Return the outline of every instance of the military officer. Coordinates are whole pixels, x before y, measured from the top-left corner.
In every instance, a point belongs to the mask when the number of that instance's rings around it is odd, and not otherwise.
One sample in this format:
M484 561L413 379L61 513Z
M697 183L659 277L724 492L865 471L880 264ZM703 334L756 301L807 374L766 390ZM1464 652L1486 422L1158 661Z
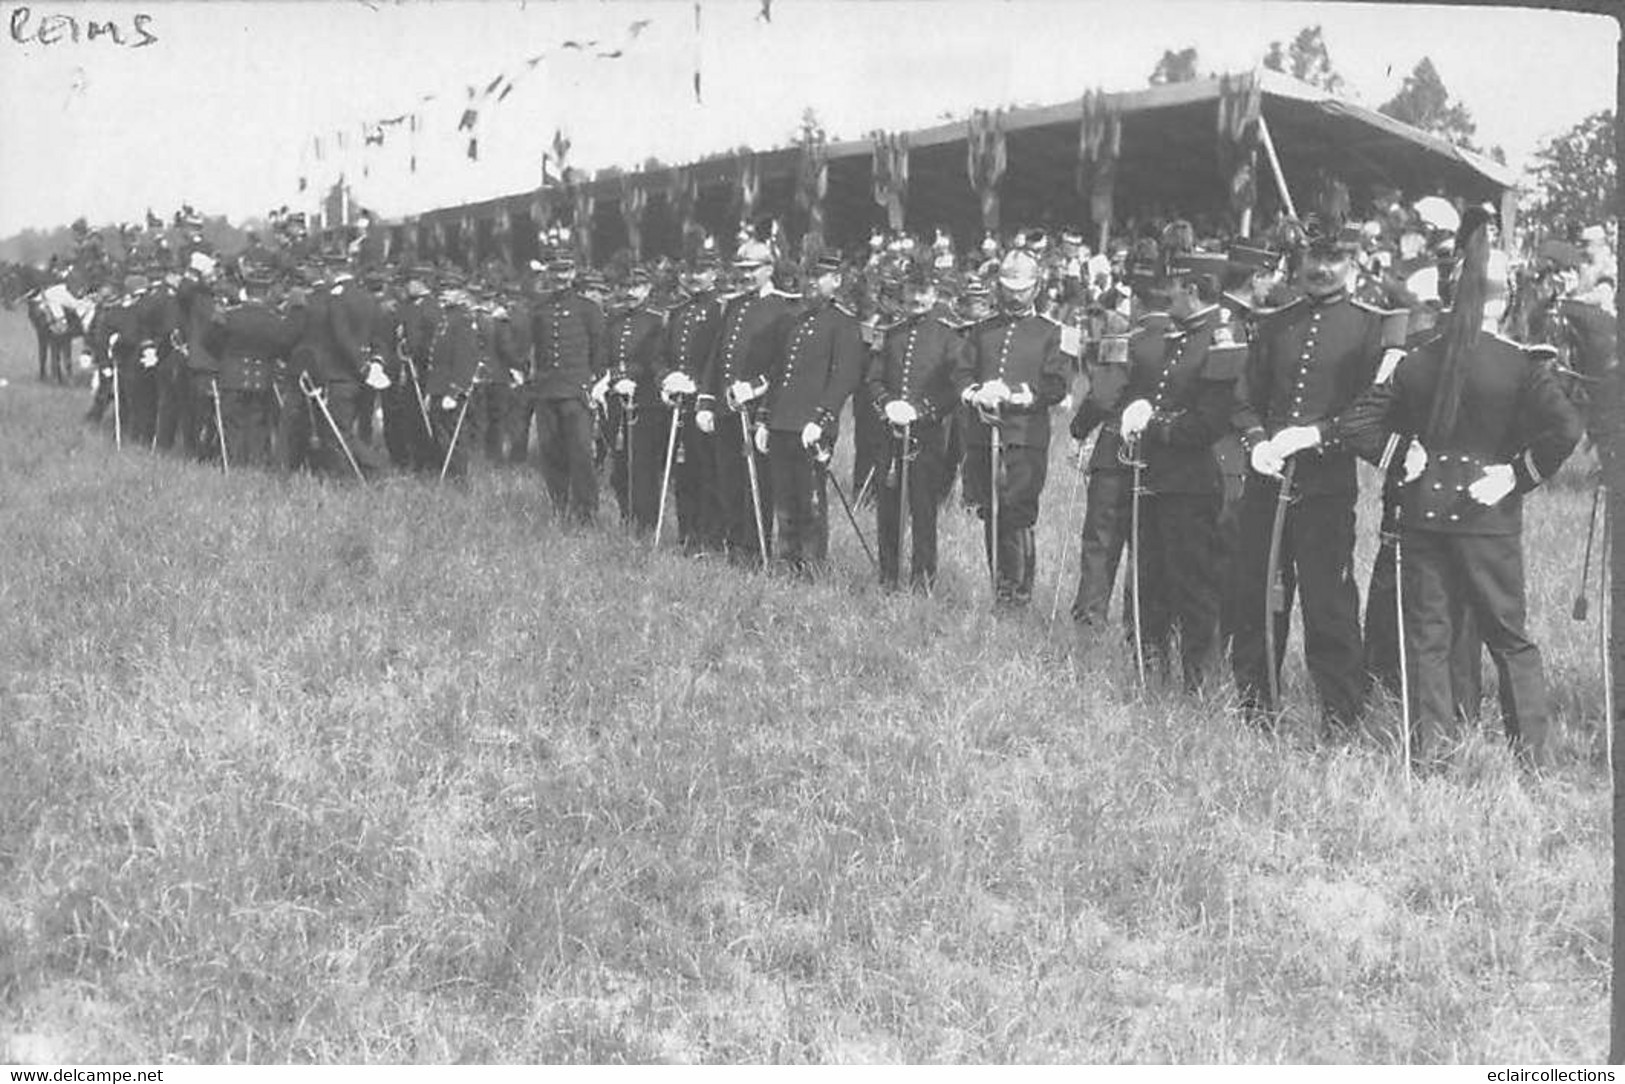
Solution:
M976 333L953 381L964 403L975 412L968 420L964 480L966 496L984 520L984 540L990 566L996 570L995 597L1001 605L1022 607L1030 602L1037 560L1034 530L1047 469L1050 428L1049 411L1067 395L1071 368L1060 344L1060 327L1033 309L1041 286L1039 262L1030 252L1015 250L1006 255L999 267L1001 315ZM998 474L993 473L992 449L998 446ZM992 512L997 501L997 529Z
M598 483L593 461L593 417L588 391L604 373L604 316L600 308L575 288L576 268L572 258L560 256L547 265L546 295L531 309L533 356L525 391L534 399L541 470L555 509L583 523L594 519L598 504Z
M607 369L592 388L591 399L606 418L614 455L610 480L624 521L641 531L652 531L657 516L665 439L670 420L668 412L657 409L658 391L655 376L662 344L663 319L648 306L654 282L647 269L633 267L607 318L605 340Z
M1280 708L1269 697L1268 667L1279 670L1286 643L1291 597L1301 587L1306 661L1318 692L1324 721L1335 728L1352 727L1364 706L1367 691L1353 562L1356 479L1353 454L1338 438L1337 419L1373 381L1384 353L1384 314L1350 298L1347 288L1359 231L1346 228L1319 232L1311 241L1299 272L1304 297L1263 319L1251 344L1233 419L1249 457L1250 472L1241 510L1239 583L1232 653L1234 675L1244 708L1254 719ZM1273 614L1276 658L1265 658L1265 609L1272 597L1286 600L1281 612ZM1268 566L1278 502L1283 505L1278 570ZM1295 459L1292 488L1281 497L1287 460ZM1271 575L1280 575L1279 593L1272 596Z
M1470 608L1499 673L1504 727L1515 752L1526 762L1539 763L1545 750L1550 708L1540 649L1528 638L1522 545L1522 498L1561 467L1583 433L1583 420L1561 389L1545 358L1495 334L1509 291L1505 279L1486 275L1489 253L1487 218L1470 210L1462 222L1461 273L1454 290L1455 306L1426 342L1415 345L1388 380L1376 383L1347 415L1345 439L1369 455L1393 432L1405 449L1400 519L1405 636L1410 656L1415 723L1410 754L1427 765L1436 764L1461 700L1451 660L1457 615Z
M772 362L761 424L767 429L779 557L797 571L810 571L826 562L828 543L827 490L822 452L835 444L839 414L864 375L866 353L860 335L858 316L837 299L844 271L840 258L832 254L820 257L812 266L807 300L800 310L787 315L789 322L782 352Z
M681 276L683 298L671 311L667 321L658 379L662 401L669 409L672 424L680 425L679 443L673 454L672 479L679 538L686 552L723 549L722 518L711 513L715 482L715 436L702 431L693 423L699 378L715 345L724 306L716 294L719 268L714 256L703 252Z
M297 320L278 312L267 303L267 293L273 281L269 275L255 269L243 275L248 298L241 303L218 305L205 346L218 365L212 392L218 393L227 463L233 466L268 466L271 461L273 424L278 412L271 385L275 362L291 353L303 330Z

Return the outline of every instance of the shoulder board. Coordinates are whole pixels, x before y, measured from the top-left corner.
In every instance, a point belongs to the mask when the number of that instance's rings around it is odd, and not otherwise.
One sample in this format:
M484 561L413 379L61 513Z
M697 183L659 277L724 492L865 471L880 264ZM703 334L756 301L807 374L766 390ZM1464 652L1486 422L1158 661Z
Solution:
M1280 306L1269 308L1258 308L1253 310L1254 318L1261 321L1279 318L1291 315L1303 309L1306 304L1306 299L1301 297Z
M860 319L857 313L841 302L837 301L832 303L834 309L844 315L854 319Z
M953 331L957 331L957 326L942 315L934 315L931 322L935 323L948 330Z
M1557 347L1547 344L1526 344L1521 346L1522 351L1532 360L1543 363L1548 362L1555 362L1559 360L1560 354Z
M1388 316L1397 315L1408 312L1406 308L1386 309L1351 294L1348 299L1353 306L1361 310L1382 316Z
M1038 313L1039 318L1057 327L1063 326L1062 321L1047 313Z
M1255 305L1232 292L1224 292L1222 296L1223 301L1227 303L1231 314L1244 318L1254 318L1261 312Z

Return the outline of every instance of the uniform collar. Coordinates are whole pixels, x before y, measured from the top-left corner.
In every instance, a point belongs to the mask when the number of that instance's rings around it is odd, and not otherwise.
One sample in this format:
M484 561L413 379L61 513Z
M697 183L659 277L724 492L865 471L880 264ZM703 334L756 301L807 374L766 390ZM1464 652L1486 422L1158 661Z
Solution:
M1345 300L1350 296L1346 285L1329 294L1322 296L1313 295L1306 292L1303 296L1309 302L1311 306L1316 308L1329 306Z
M1215 320L1219 311L1219 304L1213 303L1200 309L1175 322L1181 334L1197 331L1211 325Z

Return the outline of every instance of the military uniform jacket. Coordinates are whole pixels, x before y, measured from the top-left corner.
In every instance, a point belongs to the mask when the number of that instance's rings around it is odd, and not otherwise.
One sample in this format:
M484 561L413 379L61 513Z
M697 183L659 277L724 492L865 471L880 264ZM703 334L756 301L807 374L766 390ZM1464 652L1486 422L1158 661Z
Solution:
M396 351L408 355L417 367L420 378L425 379L432 362L431 356L436 332L443 315L439 303L432 297L421 297L404 301L398 312ZM405 379L410 383L410 376Z
M1141 437L1141 455L1146 465L1143 483L1155 493L1216 494L1222 491L1219 467L1212 445L1228 431L1235 384L1244 365L1245 347L1214 342L1221 325L1221 310L1214 306L1174 323L1162 337L1162 358L1151 362L1145 351L1136 359L1132 351L1129 379L1122 399L1125 405L1143 398L1151 403L1154 412Z
M435 335L430 369L425 378L425 393L433 399L468 392L475 384L493 382L502 367L495 350L493 321L464 306L453 306L445 309Z
M1382 356L1382 312L1339 293L1327 299L1304 297L1262 319L1250 348L1232 421L1246 449L1288 426L1320 425L1322 446L1296 455L1295 486L1301 494L1353 494L1357 488L1353 453L1343 446L1339 417L1372 382Z
M1164 312L1148 312L1141 315L1137 325L1129 334L1127 363L1105 361L1098 356L1090 365L1090 385L1071 422L1070 433L1075 440L1083 441L1096 426L1101 427L1090 458L1089 471L1129 469L1118 457L1122 447L1119 425L1122 410L1130 400L1125 397L1130 372L1139 367L1160 364L1164 350L1164 337L1173 325L1172 317Z
M764 406L770 430L797 432L814 420L826 428L834 426L840 410L865 376L866 350L861 339L857 317L836 303L815 303L790 315L783 347L769 374L770 384Z
M338 354L338 346L333 339L330 295L325 289L311 289L307 295L300 339L290 356L289 368L294 376L307 372L317 382L332 380L353 380L354 376L346 376Z
M331 341L334 348L330 355L332 366L324 375L324 379L358 381L363 377L368 366L374 324L381 315L380 303L376 297L360 283L351 280L335 284L328 291L328 310L331 327Z
M140 299L126 297L115 303L99 306L86 335L96 346L95 352L100 359L126 365L135 360L139 353L141 343L144 338L141 316Z
M1579 441L1584 424L1542 355L1499 336L1481 331L1470 356L1454 431L1441 447L1427 446L1428 465L1416 481L1402 488L1401 523L1408 528L1472 535L1512 535L1521 532L1522 496L1557 471ZM1444 355L1445 337L1433 334L1400 362L1391 382L1372 386L1346 415L1347 442L1371 458L1390 432L1400 434L1402 448L1411 436L1421 439L1427 428ZM1514 491L1492 507L1483 507L1466 490L1494 463L1513 467Z
M187 367L194 370L215 371L215 360L207 351L206 340L213 318L215 300L212 290L205 284L194 279L184 280L177 294L181 334L186 345Z
M181 327L181 314L178 300L174 291L168 285L159 285L150 290L142 299L140 306L143 344L149 343L155 347L161 358L175 349Z
M605 322L602 310L593 302L575 291L562 291L538 303L531 314L531 337L535 359L528 368L530 386L539 397L547 399L585 399L588 391L606 369L604 345Z
M696 296L671 311L665 325L662 355L656 373L657 382L662 382L671 372L681 372L698 381L713 350L720 329L723 307L715 295L706 294Z
M606 335L608 374L612 383L624 378L633 380L637 386L633 401L641 406L658 402L656 378L662 347L664 323L659 315L645 308L638 308L616 314L609 322Z
M717 402L723 400L727 388L736 381L759 383L766 378L783 337L784 328L783 319L790 309L790 301L780 293L752 293L733 298L726 303L716 341L698 383L697 408L714 409Z
M881 341L871 353L865 381L872 409L884 420L886 403L899 398L916 408L922 423L939 424L951 415L957 403L955 373L966 367L969 347L964 338L933 314L910 318L886 330Z
M1001 443L1010 446L1048 447L1050 432L1049 410L1066 396L1070 380L1070 361L1060 350L1060 325L1030 312L1024 315L1005 314L987 323L973 335L969 352L954 379L956 394L973 385L1001 378L1013 391L1026 384L1034 394L1034 402L1025 408L1007 404L1002 412ZM991 438L990 428L974 410L967 412L966 444L986 448Z
M281 314L262 302L252 301L220 310L208 338L208 350L218 361L218 381L221 390L260 391L270 386L276 361L287 356L298 342L303 329L299 319Z
M534 348L532 340L532 313L528 305L517 299L504 301L493 317L496 322L501 354L511 372L518 372L522 379L528 374L533 364Z

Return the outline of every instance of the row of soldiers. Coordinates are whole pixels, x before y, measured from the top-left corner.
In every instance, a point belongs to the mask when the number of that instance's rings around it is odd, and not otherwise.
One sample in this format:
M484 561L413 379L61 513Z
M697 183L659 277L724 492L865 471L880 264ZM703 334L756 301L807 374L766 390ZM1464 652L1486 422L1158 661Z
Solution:
M1393 419L1372 405L1410 350L1435 350L1440 336L1412 314L1382 310L1353 296L1359 229L1324 228L1293 254L1240 246L1225 254L1169 245L1152 260L1114 269L1103 289L1049 290L1042 254L1020 246L962 270L908 252L872 260L864 277L831 255L791 267L760 239L746 239L729 265L705 255L680 268L631 267L612 285L555 251L521 283L493 283L443 268L372 269L358 279L344 255L278 275L253 263L227 281L209 256L194 252L184 274L152 283L135 273L98 310L90 338L102 371L93 416L113 407L119 438L216 456L226 469L271 463L370 477L387 466L370 437L376 402L387 456L397 467L447 477L466 473L471 457L524 461L534 442L548 493L563 518L587 523L598 513L598 462L605 457L622 518L659 539L670 512L684 549L813 571L827 559L830 487L851 514L874 498L878 574L888 587L907 583L928 592L937 577L937 514L960 469L964 499L982 521L985 553L997 604L1017 609L1031 601L1038 557L1035 535L1055 407L1074 401L1071 435L1094 442L1075 619L1099 626L1125 542L1132 538L1129 606L1140 659L1178 667L1190 688L1208 682L1227 638L1238 693L1250 716L1273 717L1291 595L1302 594L1307 665L1329 725L1351 727L1365 706L1372 678L1352 570L1356 455L1393 466L1389 521L1458 537L1518 537L1517 496L1556 469L1578 438L1571 408L1523 351L1516 374L1534 397L1481 433L1477 411L1447 441L1485 470L1523 462L1512 487L1480 502L1465 472L1442 469L1451 455L1381 454ZM1519 590L1473 610L1497 666L1528 666ZM845 407L854 418L854 502L828 469ZM1539 744L1545 702L1532 694L1508 712L1508 731L1525 747ZM1445 728L1458 703L1446 669L1443 716L1429 730ZM1216 447L1240 449L1229 485Z

